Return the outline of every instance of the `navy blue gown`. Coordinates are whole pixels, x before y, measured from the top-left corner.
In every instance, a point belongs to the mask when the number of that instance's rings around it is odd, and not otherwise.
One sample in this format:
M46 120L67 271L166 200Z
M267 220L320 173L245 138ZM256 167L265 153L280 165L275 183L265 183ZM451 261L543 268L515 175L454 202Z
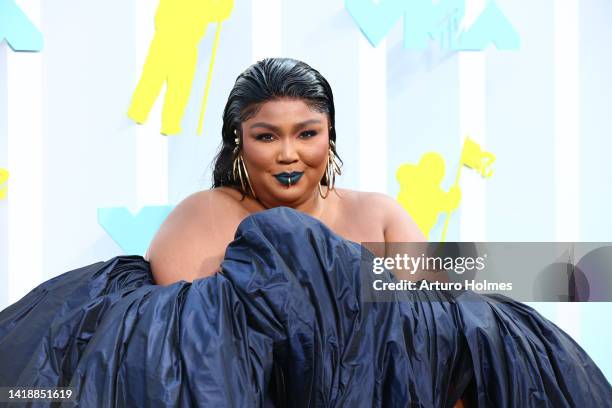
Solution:
M396 302L365 302L360 287L366 283L359 272L363 254L359 244L341 238L316 219L283 206L254 214L243 220L226 252L220 272L210 277L164 286L155 285L148 264L141 256L120 256L65 273L45 282L0 313L0 386L74 387L76 407L452 407L459 397L473 407L607 407L612 405L612 387L586 353L567 334L526 305L498 295L481 295L467 291L456 297L444 291L398 292ZM394 279L389 273L383 279Z

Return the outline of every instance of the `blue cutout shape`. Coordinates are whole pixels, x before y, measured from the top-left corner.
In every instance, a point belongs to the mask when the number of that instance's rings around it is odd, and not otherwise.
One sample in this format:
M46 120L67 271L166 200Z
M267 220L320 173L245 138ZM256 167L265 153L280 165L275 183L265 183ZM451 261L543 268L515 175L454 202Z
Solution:
M126 254L131 255L144 255L153 237L165 219L175 206L145 206L135 215L130 212L127 208L123 207L101 208L98 209L98 222Z
M459 49L467 51L474 50L483 50L492 42L498 50L518 50L520 47L520 38L518 33L507 18L501 11L495 2L490 1L485 9L473 25L465 32L460 34L459 41Z
M0 0L0 42L6 40L13 51L20 52L38 52L42 50L43 46L43 35L29 19L21 9L15 4L13 0Z
M437 40L442 48L452 49L456 48L455 34L459 24L463 17L465 10L465 0L440 0L436 5L430 0L403 0L405 6L404 44L404 48L417 49L424 49L428 48L430 39ZM444 26L440 24L445 21L448 23Z
M384 38L404 13L405 4L405 0L380 0L377 5L371 0L345 0L345 7L357 24L372 46L376 47Z
M426 49L429 45L431 39L438 41L441 47L454 50L473 51L485 49L490 43L494 43L498 50L517 50L520 46L520 40L519 35L510 22L493 0L489 0L484 10L473 25L465 32L458 35L459 24L465 14L465 0L439 0L435 3L431 0L380 0L376 3L372 0L345 0L345 7L372 46L376 47L387 35L400 18L404 16L404 48L421 49Z

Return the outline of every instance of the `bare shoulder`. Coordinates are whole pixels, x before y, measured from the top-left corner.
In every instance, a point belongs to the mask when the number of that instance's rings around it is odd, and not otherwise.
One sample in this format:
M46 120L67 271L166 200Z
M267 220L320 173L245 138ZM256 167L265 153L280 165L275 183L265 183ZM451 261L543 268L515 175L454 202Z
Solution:
M402 206L394 199L386 194L375 192L364 192L352 190L345 190L343 189L338 192L347 198L346 203L352 207L353 213L362 214L367 212L369 218L381 225L384 231L385 242L417 242L426 241L426 239L412 218Z
M248 213L231 194L229 194L222 189L214 189L196 192L190 195L181 201L168 216L158 231L158 235L163 235L167 229L178 229L182 234L191 233L201 236L211 232L211 227L221 227L225 224L231 224L244 218Z
M194 193L182 200L173 210L163 222L153 239L145 256L150 263L152 274L157 284L165 285L181 280L189 281L215 273L223 257L227 245L232 239L237 225L248 213L233 196L219 189L214 189Z
M387 214L389 210L394 208L396 203L392 198L384 194L376 192L368 192L346 189L337 189L342 202L342 206L352 213L367 213L371 216L377 216L382 218Z

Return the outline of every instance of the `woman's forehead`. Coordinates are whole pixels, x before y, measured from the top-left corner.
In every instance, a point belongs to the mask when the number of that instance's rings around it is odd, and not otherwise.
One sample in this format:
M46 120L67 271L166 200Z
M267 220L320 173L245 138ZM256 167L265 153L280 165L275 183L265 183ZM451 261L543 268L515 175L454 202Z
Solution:
M313 119L319 120L323 125L327 120L327 115L314 109L310 106L302 99L295 99L283 98L265 102L259 105L255 114L248 119L245 123L250 123L264 121L271 123L298 123Z

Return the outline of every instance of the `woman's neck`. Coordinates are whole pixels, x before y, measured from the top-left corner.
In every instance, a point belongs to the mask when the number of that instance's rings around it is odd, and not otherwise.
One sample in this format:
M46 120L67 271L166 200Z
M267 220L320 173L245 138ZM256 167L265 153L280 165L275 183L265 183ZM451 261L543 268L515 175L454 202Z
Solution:
M302 212L320 220L323 215L329 198L324 200L319 194L317 189L314 192L303 200L299 202L283 204L274 203L272 204L264 202L259 199L254 199L251 197L248 198L257 202L261 206L263 210L280 206L286 206Z
M252 213L280 206L286 206L302 212L320 220L329 212L329 207L335 199L334 194L330 194L325 200L321 197L317 189L305 199L299 202L287 204L283 204L267 203L259 199L256 199L249 195L243 196L241 192L238 189L230 187L219 187L220 190L224 191L239 201L248 212Z

